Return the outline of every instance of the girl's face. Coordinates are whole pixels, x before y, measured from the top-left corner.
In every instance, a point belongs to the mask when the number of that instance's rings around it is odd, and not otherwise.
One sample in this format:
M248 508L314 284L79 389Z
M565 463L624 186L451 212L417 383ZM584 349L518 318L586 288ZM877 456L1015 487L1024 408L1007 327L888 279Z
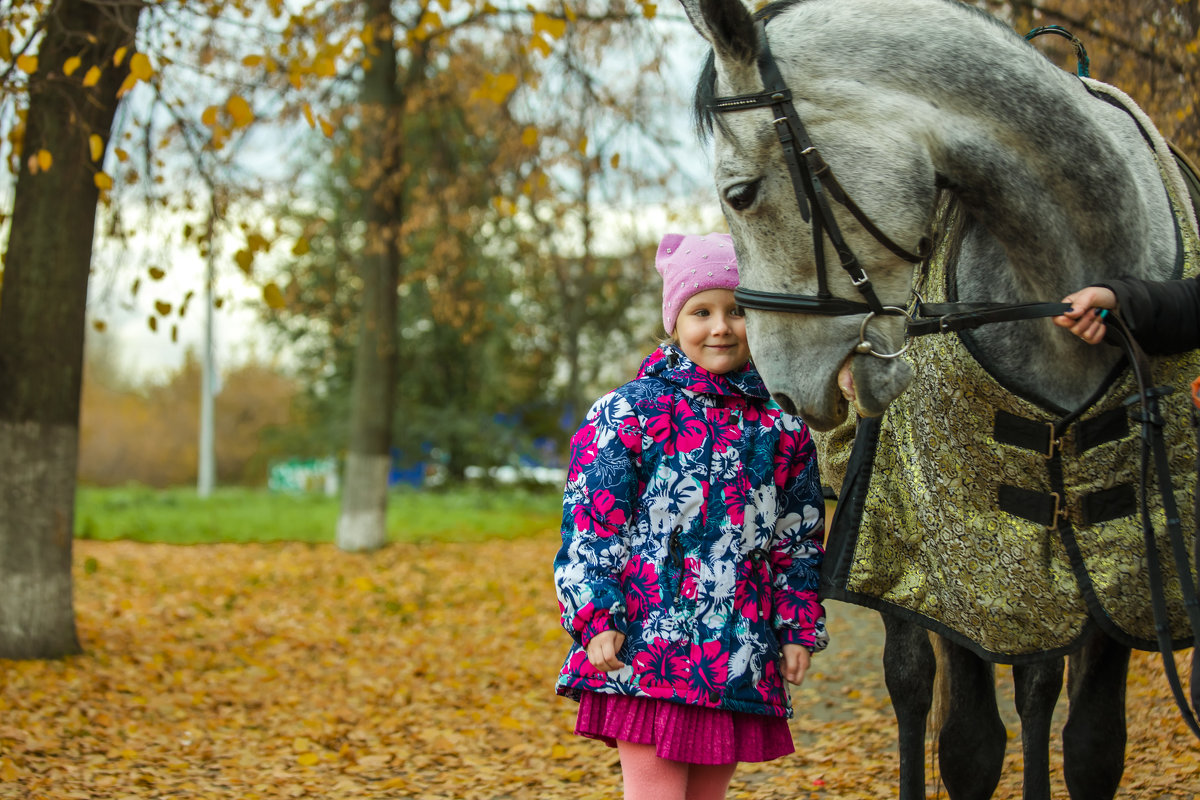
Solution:
M684 305L677 318L674 335L681 349L695 364L715 374L724 374L742 367L749 361L750 355L746 334L744 314L734 299L733 290L718 288L696 293Z

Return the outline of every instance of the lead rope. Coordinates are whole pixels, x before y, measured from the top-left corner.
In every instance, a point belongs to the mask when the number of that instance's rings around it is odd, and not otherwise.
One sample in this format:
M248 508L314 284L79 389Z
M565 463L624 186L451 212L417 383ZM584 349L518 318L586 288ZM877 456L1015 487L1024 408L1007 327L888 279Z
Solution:
M1159 410L1158 399L1172 392L1171 387L1153 387L1149 385L1149 360L1119 315L1110 313L1106 320L1128 357L1139 391L1125 401L1127 405L1138 404L1140 408L1130 413L1132 419L1142 423L1141 474L1141 492L1140 505L1156 636L1170 688L1185 722L1194 735L1200 740L1200 723L1183 689L1175 663L1160 558L1149 510L1149 474L1151 457L1159 479L1160 493L1180 588L1192 633L1193 647L1200 646L1200 608L1170 477L1170 467L1163 436L1164 421ZM1200 528L1198 528L1195 554L1200 560ZM1196 677L1193 673L1191 685L1196 686Z

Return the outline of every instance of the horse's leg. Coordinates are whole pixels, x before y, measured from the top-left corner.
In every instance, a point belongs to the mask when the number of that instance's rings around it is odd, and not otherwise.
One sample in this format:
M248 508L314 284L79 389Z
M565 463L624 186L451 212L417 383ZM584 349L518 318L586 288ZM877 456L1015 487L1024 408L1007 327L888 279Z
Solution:
M883 656L885 680L897 721L900 765L899 800L922 800L926 797L924 765L924 740L927 716L931 706L935 668L935 657L925 629L887 614L882 614L886 635Z
M1007 742L1006 730L999 714L996 699L994 666L964 648L944 640L945 653L938 661L939 668L949 671L950 689L946 720L940 731L938 741L941 778L949 796L955 800L986 800L992 796L1002 774L1004 755Z
M1105 800L1114 796L1123 773L1126 738L1125 704L1126 682L1130 651L1102 633L1096 633L1087 640L1082 648L1070 657L1068 673L1068 719L1063 731L1064 775L1070 796L1076 800Z
M1050 800L1050 783L1049 746L1054 708L1062 689L1064 662L1061 657L1028 665L1013 666L1016 706L1022 725L1023 762L1023 800Z

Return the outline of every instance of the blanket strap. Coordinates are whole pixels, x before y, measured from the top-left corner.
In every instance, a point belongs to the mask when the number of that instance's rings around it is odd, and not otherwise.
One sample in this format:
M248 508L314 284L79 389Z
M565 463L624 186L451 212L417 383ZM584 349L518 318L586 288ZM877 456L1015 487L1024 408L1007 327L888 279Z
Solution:
M1043 526L1051 530L1057 530L1058 520L1067 516L1068 510L1065 499L1056 492L1044 493L1004 484L998 487L997 506L1001 510ZM1097 524L1134 515L1138 509L1136 491L1132 484L1122 484L1111 488L1083 495L1077 500L1079 516L1083 525Z
M1129 435L1128 413L1124 408L1115 408L1088 419L1079 420L1072 425L1064 421L1031 420L1002 410L996 410L993 427L993 439L1000 443L1039 453L1047 460L1057 459L1061 455L1066 428L1073 428L1075 454L1079 455L1101 444L1122 439ZM1047 493L1006 484L998 486L997 507L1001 510L1053 530L1057 529L1059 519L1067 516L1066 500L1057 492ZM1133 515L1137 512L1136 491L1130 483L1082 495L1077 500L1079 516L1084 525L1095 524Z

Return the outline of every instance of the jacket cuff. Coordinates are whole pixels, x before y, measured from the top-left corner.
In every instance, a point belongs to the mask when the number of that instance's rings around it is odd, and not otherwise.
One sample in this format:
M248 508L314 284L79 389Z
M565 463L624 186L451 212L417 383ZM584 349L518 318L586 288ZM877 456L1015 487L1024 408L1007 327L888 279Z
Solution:
M777 636L781 646L791 644L801 645L813 652L816 648L816 637L815 630L811 628L803 629L787 628L777 631Z
M603 632L611 630L618 630L618 626L615 623L609 610L606 609L596 610L596 612L580 632L580 642L585 650L588 646L592 638Z

